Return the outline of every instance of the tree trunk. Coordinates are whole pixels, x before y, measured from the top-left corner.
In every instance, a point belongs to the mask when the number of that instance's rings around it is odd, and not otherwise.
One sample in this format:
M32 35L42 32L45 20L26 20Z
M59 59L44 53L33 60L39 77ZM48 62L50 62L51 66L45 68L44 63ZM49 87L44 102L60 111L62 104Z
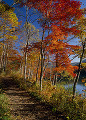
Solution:
M6 66L8 63L8 51L9 47L7 43L7 45L6 56Z
M30 79L30 67L28 70L28 79Z
M4 29L3 38L3 70L5 73L5 27L4 25Z
M44 51L45 53L45 48L42 47L43 43L44 36L45 32L44 28L43 31L43 32L41 44L41 52L40 50L41 58L41 67L40 80L40 87L42 91L42 82L43 76L44 66L45 56ZM49 36L50 29L48 29L48 34ZM49 20L48 27L49 28L50 21ZM43 58L44 56L44 60ZM46 43L46 45L47 45L47 44ZM45 47L46 47L46 46L45 45Z
M23 74L23 66L22 64L21 71L22 76Z
M27 66L27 51L25 49L25 60L24 73L24 80L26 84L26 78Z
M58 54L56 54L56 69L58 66L58 62L57 57L58 59ZM57 70L55 73L55 85L57 82Z
M3 55L2 53L1 58L1 69L3 66L3 58L2 60Z
M43 32L41 44L41 52L40 50L41 58L41 66L40 79L40 88L42 91L42 85L43 73L43 67L44 63L42 62L44 62L43 57L43 49L42 45L43 45L44 34L45 32L43 28Z
M26 28L27 40L25 48L25 60L24 73L24 79L26 85L26 79L27 67L27 55L28 43L29 39L28 30L28 7L26 5ZM27 0L26 0L26 4L27 2Z
M55 86L57 82L57 71L55 74Z
M51 67L50 69L50 82L51 80Z
M79 79L81 69L81 65L84 53L85 49L85 42L83 42L82 45L83 48L82 53L80 59L79 66L76 78L75 77L73 88L73 100L75 98L76 86L77 83ZM86 37L85 40L86 42Z
M38 64L36 76L36 83L38 80L38 71L40 63L40 55L39 57Z
M5 45L5 68L7 65L7 45Z
M53 85L55 85L56 81L55 75L54 74Z

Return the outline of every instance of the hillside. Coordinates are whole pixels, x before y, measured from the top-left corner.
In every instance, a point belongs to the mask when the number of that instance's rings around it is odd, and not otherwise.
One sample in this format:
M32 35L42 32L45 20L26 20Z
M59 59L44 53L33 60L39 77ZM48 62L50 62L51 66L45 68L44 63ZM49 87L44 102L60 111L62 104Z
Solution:
M80 65L79 64L79 62L74 62L72 63L71 64L71 65L76 66ZM82 63L86 63L86 58L82 60Z

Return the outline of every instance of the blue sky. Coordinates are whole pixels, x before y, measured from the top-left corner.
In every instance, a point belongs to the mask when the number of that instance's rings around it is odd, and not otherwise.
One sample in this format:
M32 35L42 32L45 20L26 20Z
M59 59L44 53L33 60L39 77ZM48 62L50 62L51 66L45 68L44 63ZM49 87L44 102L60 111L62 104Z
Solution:
M17 9L16 7L15 12L16 13L24 15L25 11L25 8L23 8ZM85 8L86 6L86 0L80 0L78 1L82 2L81 8ZM72 44L76 44L77 45L78 44L78 40L79 39L75 38L69 43ZM13 4L13 0L1 0L4 1L8 4L11 5ZM37 22L34 22L33 24L37 29L40 28L40 27ZM23 23L24 25L25 20L24 17L20 17L22 18L19 18L19 21L23 19L22 25ZM79 62L79 58L75 58L72 62ZM36 20L37 16L37 15L34 16L30 18L33 20L34 20L34 17ZM30 11L29 14L31 13ZM76 1L77 1L78 0L76 0Z

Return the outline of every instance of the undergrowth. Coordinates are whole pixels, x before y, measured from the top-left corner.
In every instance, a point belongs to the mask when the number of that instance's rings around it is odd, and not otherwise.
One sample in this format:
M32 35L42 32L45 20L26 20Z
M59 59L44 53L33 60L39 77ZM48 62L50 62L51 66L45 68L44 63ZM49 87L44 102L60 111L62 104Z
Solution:
M6 77L9 75L6 76L6 73L4 72L3 71L0 75L0 120L14 120L13 116L11 115L10 110L8 106L9 101L7 96L4 92L3 87L3 78Z
M8 101L7 96L3 93L1 91L0 96L0 120L13 120L12 116L10 114L10 109L8 107Z
M52 107L53 105L52 111L55 112L60 112L64 114L68 120L86 120L86 98L84 98L81 96L77 95L73 101L72 100L72 89L70 89L66 90L64 86L59 83L58 84L57 86L53 86L50 81L43 81L43 88L41 92L39 85L39 82L36 82L38 83L31 81L33 80L26 80L26 85L20 73L18 72L17 71L14 75L13 71L10 75L17 83L18 85L19 83L19 87L24 89L28 91L31 95L35 96L36 98L37 99L41 101L46 103L47 101Z

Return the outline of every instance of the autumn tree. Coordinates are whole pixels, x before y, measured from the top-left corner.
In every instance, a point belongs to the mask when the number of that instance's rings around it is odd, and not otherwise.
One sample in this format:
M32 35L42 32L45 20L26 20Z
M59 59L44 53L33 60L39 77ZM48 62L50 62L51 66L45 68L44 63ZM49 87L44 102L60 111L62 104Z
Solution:
M80 49L76 52L78 55L80 59L79 66L78 70L77 75L74 80L73 91L73 100L75 96L76 86L76 85L79 79L81 68L83 58L85 58L86 49L85 51L86 45L86 18L83 14L83 16L78 20L77 21L76 27L80 30L80 33L75 36L79 36L77 37L81 40L79 41L80 43L81 49ZM83 13L84 15L84 10L83 9Z
M34 42L39 40L38 36L39 38L39 30L34 27L34 25L32 25L32 24L28 22L28 25L25 21L25 23L21 29L22 32L20 34L21 38L20 36L21 42L21 51L22 49L23 56L22 56L24 60L23 59L23 64L22 64L24 67L24 77L25 81L28 73L27 71L31 71L29 67L28 69L28 64L30 64L30 59L32 59L30 54L32 53L29 51L33 50L31 49L32 45ZM34 56L33 57L34 59Z
M42 83L44 67L44 62L47 57L46 56L48 52L47 51L48 46L51 44L54 46L53 42L57 43L59 47L60 43L62 48L66 47L67 45L69 51L72 47L71 45L70 49L68 44L66 44L66 39L70 33L73 34L77 34L75 33L80 32L74 27L75 28L69 27L76 23L75 22L74 19L79 19L82 13L82 11L80 9L80 3L79 1L69 0L68 1L62 0L58 0L58 2L55 0L50 1L46 0L41 1L35 0L36 1L28 0L30 1L26 0L28 1L19 1L21 2L20 6L24 6L24 5L28 6L29 10L30 8L34 8L37 9L39 14L41 14L41 16L39 20L39 23L43 30L41 42L41 44L39 42L39 45L41 45L40 52L41 56L41 63L40 80L40 87L42 91ZM58 57L58 53L60 57L60 54L62 57L63 63L63 65L65 60L67 64L68 62L70 67L70 65L69 58L66 57L68 57L67 55L64 59L65 54L63 54L61 55L61 53L62 52L65 50L66 50L66 48L64 49L59 53L57 51L56 55L56 60L59 64L59 61L57 55ZM45 37L45 33L47 32L47 37ZM58 68L60 64L61 65L60 63L58 66ZM59 50L60 51L61 47ZM66 51L64 52L66 53Z
M49 40L51 43L51 37L50 35L52 34L54 36L55 34L55 38L53 38L52 41L53 43L53 39L57 40L57 43L61 43L58 41L60 40L62 44L62 42L66 37L67 39L68 34L71 33L73 34L79 32L75 29L77 28L70 28L69 26L75 23L74 21L75 17L76 19L80 17L81 16L80 3L80 2L75 1L71 0L73 1L67 1L61 0L63 1L58 0L58 2L54 0L55 1L31 1L27 2L27 6L31 6L32 8L32 6L40 11L43 15L42 22L43 20L41 27L42 25L43 31L42 42L41 46L42 46L44 46L43 44L44 34L46 29L47 30L49 29L53 32L49 35L46 38L46 43L45 47L46 46L49 45ZM40 85L41 83L42 79L43 75L42 77L43 67L43 53L41 52L41 67L40 80ZM41 51L44 51L43 50L43 48L41 47ZM65 44L64 41L62 46L62 48L64 44ZM68 57L67 59L65 59L67 62ZM51 24L50 25L50 26L47 25ZM35 4L32 3L34 2ZM57 60L58 62L58 57ZM70 13L70 17L69 15ZM57 31L59 32L56 32ZM57 53L58 55L58 52Z
M2 2L0 2L1 9L0 13L1 11L0 18L1 18L0 21L1 27L0 28L1 40L3 47L3 49L1 57L1 62L4 72L6 68L6 66L8 62L9 50L10 52L11 48L13 48L13 42L17 39L17 35L16 37L14 33L15 31L15 30L18 26L18 20L15 13L14 14L14 9L7 4L5 4Z

